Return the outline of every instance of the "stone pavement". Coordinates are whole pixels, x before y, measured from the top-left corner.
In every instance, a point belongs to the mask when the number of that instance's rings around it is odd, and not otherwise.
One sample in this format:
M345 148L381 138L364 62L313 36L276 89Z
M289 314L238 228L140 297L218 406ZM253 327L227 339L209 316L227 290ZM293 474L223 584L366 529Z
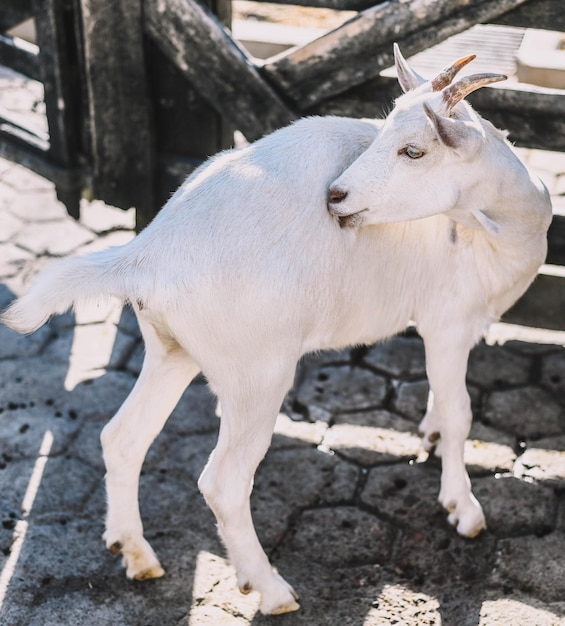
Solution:
M258 533L273 562L301 594L301 612L269 618L257 614L257 595L240 596L210 513L196 487L197 478L215 442L218 425L215 402L201 379L190 386L149 455L141 478L141 507L147 534L168 573L163 579L144 582L127 581L118 559L106 551L101 540L105 503L99 432L125 398L141 367L143 349L134 316L128 309L104 308L63 315L27 338L0 327L0 625L5 626L202 626L260 624L284 626L375 626L380 624L470 626L547 626L565 622L565 335L498 325L491 336L509 339L504 345L479 345L471 355L468 378L476 419L466 453L475 492L484 507L490 529L472 541L457 536L438 503L439 465L422 454L416 426L424 411L427 390L422 343L413 333L380 345L306 358L300 367L295 386L281 412L270 452L258 471L252 503ZM0 307L6 305L51 257L124 243L132 237L133 215L98 203L83 205L80 223L68 218L48 182L17 165L0 160ZM559 203L564 199L565 163L555 155L525 154L541 170Z

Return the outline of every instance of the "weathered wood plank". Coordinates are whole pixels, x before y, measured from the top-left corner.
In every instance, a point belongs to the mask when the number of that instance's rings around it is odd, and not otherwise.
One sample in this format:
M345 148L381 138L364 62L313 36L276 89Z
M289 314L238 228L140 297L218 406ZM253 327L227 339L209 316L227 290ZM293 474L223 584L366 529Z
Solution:
M141 20L141 0L82 0L82 7L86 78L90 113L91 155L94 196L121 208L135 207L141 212L154 212L153 189L154 182L153 133L143 53L143 36Z
M468 99L482 115L498 127L509 131L511 140L520 146L565 152L565 91L546 89L529 85L509 84L501 88L485 88L471 94ZM373 80L307 110L306 114L351 116L355 117L382 118L391 108L393 100L401 93L396 79L379 77Z
M40 80L40 72L37 46L30 44L21 40L0 34L0 64L8 67L35 80Z
M0 31L6 31L32 16L32 0L2 0L0 7Z
M561 214L554 215L548 234L548 249L547 262L552 264L565 266L565 215Z
M218 19L208 10L193 0L145 0L145 16L147 32L155 42L217 111L231 121L251 141L289 122L296 117L272 88L263 80L247 55L234 41Z
M27 127L19 122L10 111L0 107L0 129L5 135L9 135L17 137L36 148L42 151L46 152L50 149L49 135L41 129L37 129Z
M508 323L560 331L565 329L563 313L565 306L565 279L559 276L540 273L524 295L503 317L502 321Z
M147 78L153 108L155 129L156 175L155 195L156 207L162 206L194 167L195 162L201 162L211 155L221 150L232 146L234 129L228 121L217 113L213 108L182 75L150 38L146 37L145 46ZM162 164L181 163L175 171L180 176L172 175L169 167Z
M526 0L424 0L409 0L403 3L389 2L383 3L361 13L337 29L301 48L280 56L262 68L263 75L302 110L374 77L393 62L392 42L398 42L406 56L410 56L431 46L478 23L490 21L499 15L523 3Z
M68 28L68 18L72 16L73 8L71 0L32 0L32 7L36 27L37 43L39 47L40 79L44 86L44 97L49 128L49 159L61 166L73 169L79 167L79 123L77 115L78 97L78 83L73 68L73 61L76 57L74 46L74 33ZM59 198L65 203L69 212L73 215L78 214L81 188L75 190L57 189Z
M57 188L68 192L81 187L83 180L83 171L79 168L71 169L63 167L49 159L45 145L33 142L33 137L26 137L12 133L8 130L0 130L0 157L18 163L53 182Z
M563 0L528 0L527 2L513 10L493 20L493 23L497 23L511 26L543 29L550 30L565 31L565 6Z
M530 27L554 30L565 30L565 13L562 0L527 0L522 6L493 20L493 23L524 27ZM375 6L375 0L254 0L258 2L264 2L333 9L335 10L361 11ZM398 0L394 0L388 4L398 4Z
M374 0L254 0L259 2L263 2L301 6L339 10L359 11L367 9L378 3ZM398 0L392 0L396 2Z
M523 84L511 84L503 88L481 89L470 96L469 100L479 112L497 126L509 130L509 138L518 145L527 147L558 151L565 151L565 91L549 89Z

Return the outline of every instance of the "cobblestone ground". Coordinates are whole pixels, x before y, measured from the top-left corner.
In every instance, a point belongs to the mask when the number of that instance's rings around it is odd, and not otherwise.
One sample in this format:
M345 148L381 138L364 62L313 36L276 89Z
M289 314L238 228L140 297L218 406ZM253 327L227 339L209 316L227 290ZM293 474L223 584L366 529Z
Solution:
M140 583L127 580L118 560L103 548L101 538L105 505L99 432L127 395L141 367L143 349L134 316L126 309L106 308L63 315L27 338L0 327L0 623L7 626L91 625L148 626L275 624L282 626L471 625L545 626L565 624L565 349L554 343L564 336L537 334L544 344L512 339L503 345L480 344L471 355L468 378L476 420L465 452L475 491L484 507L490 529L471 541L456 536L437 500L440 465L423 455L416 429L425 407L427 389L422 342L410 333L383 344L305 358L278 421L272 446L257 475L252 504L258 533L273 562L301 594L302 611L273 619L259 616L257 595L240 596L217 535L213 518L196 489L196 480L215 442L218 425L215 402L202 380L191 385L149 454L141 479L141 506L147 534L168 573L163 579ZM50 184L18 166L0 160L0 306L6 305L51 257L124 243L132 237L133 216L98 203L83 205L80 223L67 217ZM553 158L538 162L559 203L561 180Z

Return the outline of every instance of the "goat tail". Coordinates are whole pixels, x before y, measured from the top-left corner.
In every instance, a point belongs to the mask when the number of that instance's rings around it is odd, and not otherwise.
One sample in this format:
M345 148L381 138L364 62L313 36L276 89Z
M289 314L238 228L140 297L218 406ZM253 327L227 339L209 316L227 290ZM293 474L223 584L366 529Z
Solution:
M71 257L55 262L36 277L27 293L12 303L0 316L0 322L19 333L32 333L46 323L52 315L64 313L77 303L85 303L107 299L113 296L123 300L128 299L124 277L125 273L119 271L123 264L120 247L79 257Z

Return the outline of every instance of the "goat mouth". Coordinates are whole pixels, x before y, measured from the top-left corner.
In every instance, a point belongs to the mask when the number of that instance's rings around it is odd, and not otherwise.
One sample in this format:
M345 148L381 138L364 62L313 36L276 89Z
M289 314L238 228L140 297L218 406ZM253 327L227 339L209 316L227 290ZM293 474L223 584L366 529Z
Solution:
M348 215L341 215L337 216L338 222L341 228L355 228L361 226L364 222L364 217L362 214L366 212L367 208L356 213Z

